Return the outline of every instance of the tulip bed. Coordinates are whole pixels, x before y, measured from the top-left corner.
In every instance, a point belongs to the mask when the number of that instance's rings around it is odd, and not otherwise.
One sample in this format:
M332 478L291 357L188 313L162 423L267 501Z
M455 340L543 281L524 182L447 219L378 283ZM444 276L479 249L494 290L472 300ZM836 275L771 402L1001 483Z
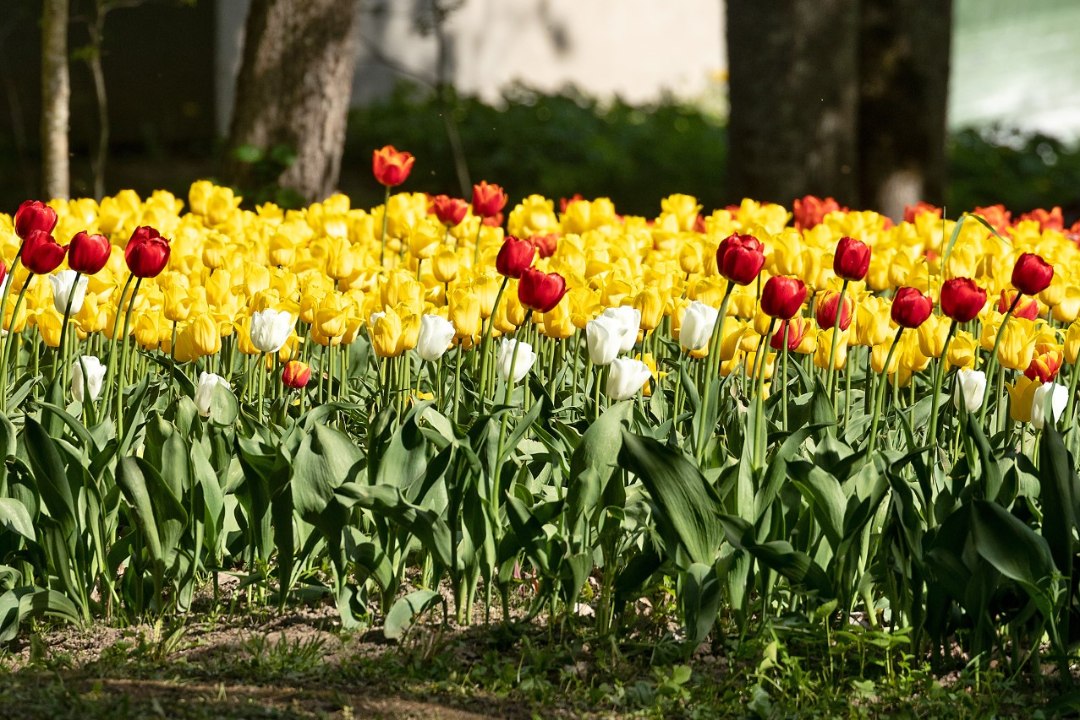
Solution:
M481 182L470 201L393 191L407 178L413 158L385 147L374 158L387 203L369 210L351 208L343 195L288 213L270 204L244 210L231 190L198 181L185 203L167 193L24 204L13 217L0 216L0 248L8 268L0 307L6 331L0 353L0 441L0 640L11 640L29 616L135 619L189 610L197 592L227 572L242 575L248 601L282 605L321 596L335 605L345 628L375 621L397 639L425 612L463 624L496 620L590 624L598 635L617 638L650 608L666 604L679 629L655 628L690 651L715 633L752 634L793 615L838 631L853 622L894 633L914 655L933 658L958 645L970 657L989 652L1018 669L1048 656L1067 674L1077 631L1077 433L1074 422L1080 306L1079 232L1045 211L1015 220L1000 206L945 220L935 207L912 207L903 223L808 196L787 208L750 201L706 214L692 197L672 194L654 219L620 216L606 199L554 201L533 195L510 207L500 187Z

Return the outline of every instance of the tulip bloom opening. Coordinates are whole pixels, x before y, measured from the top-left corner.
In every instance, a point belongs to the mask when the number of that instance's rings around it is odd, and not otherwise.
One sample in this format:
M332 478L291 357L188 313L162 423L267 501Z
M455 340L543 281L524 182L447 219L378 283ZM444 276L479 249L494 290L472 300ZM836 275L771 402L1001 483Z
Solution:
M757 278L765 262L764 245L753 235L735 233L721 241L716 253L717 265L720 274L732 282L741 285L748 285Z

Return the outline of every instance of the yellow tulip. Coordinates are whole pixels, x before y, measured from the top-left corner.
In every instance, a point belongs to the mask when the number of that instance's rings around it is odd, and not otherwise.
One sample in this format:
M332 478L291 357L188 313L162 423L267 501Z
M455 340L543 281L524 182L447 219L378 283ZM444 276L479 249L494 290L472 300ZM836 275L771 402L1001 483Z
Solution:
M1074 321L1066 331L1064 340L1063 351L1066 362L1075 365L1080 354L1080 321Z
M452 248L444 247L433 256L432 263L432 268L433 274L436 280L441 283L448 283L452 282L457 278L459 270L459 260L456 253Z
M456 287L451 291L448 303L448 318L454 325L456 332L456 337L460 340L468 340L468 346L478 340L481 332L481 313L479 297L468 288L464 287Z
M1007 385L1010 401L1010 417L1017 422L1031 422L1032 408L1035 392L1042 383L1037 380L1030 379L1023 375L1018 375L1014 383Z
M1036 335L1033 321L1020 318L1012 318L1002 332L997 354L998 362L1004 367L1022 372L1028 368L1034 356Z
M816 334L816 343L814 351L814 363L817 368L827 369L829 365L829 354L831 350L833 333L833 328L819 330ZM846 364L850 334L850 330L839 330L836 352L833 356L833 370L842 370Z

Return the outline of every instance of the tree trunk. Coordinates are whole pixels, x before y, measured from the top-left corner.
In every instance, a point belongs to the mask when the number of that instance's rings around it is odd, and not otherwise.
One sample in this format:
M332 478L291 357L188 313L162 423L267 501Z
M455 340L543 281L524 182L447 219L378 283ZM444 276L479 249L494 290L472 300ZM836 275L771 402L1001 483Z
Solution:
M44 0L42 17L42 114L41 129L43 194L48 198L69 198L69 142L68 138L70 91L67 36L68 28L68 0Z
M730 85L729 156L729 192L734 198L747 197L790 205L793 199L807 194L830 195L847 204L856 200L856 138L858 99L857 56L858 0L727 0L726 9Z
M242 62L237 81L237 90L224 175L226 180L243 188L252 183L252 165L237 161L235 149L250 145L265 151L285 144L295 153L295 159L277 178L278 185L295 190L306 202L322 199L334 191L339 175L358 40L356 29L357 5L356 0L252 0L247 21Z
M902 219L904 207L922 200L937 204L943 203L946 163L946 114L951 28L952 0L863 0L860 24L860 80L858 149L860 158L859 201L861 206L876 209L895 219Z

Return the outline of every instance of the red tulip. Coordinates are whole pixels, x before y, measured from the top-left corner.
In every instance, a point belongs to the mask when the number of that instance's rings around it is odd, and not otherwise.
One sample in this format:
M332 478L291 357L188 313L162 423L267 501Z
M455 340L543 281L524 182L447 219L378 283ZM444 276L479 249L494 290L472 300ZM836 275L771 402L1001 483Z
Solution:
M475 214L483 218L493 217L499 214L508 202L508 197L502 187L496 184L489 184L485 180L473 186L472 208Z
M530 236L529 240L537 249L540 258L547 258L553 255L556 251L559 237L557 233L550 233L550 234Z
M72 239L68 248L68 262L71 269L87 275L93 275L103 269L111 256L112 246L108 238L99 234L91 235L83 231L76 234Z
M469 205L465 200L457 198L452 198L446 195L436 195L431 202L431 209L441 223L446 226L451 228L460 224L465 217L468 211Z
M932 214L940 219L942 213L942 209L923 201L919 201L914 205L907 205L904 209L904 221L910 223L914 223L917 217L922 214L927 213Z
M987 303L987 292L976 285L974 281L968 278L953 278L943 284L940 295L940 303L943 314L957 322L964 323L973 320Z
M140 226L135 229L125 249L125 259L129 269L134 276L140 278L148 278L158 276L167 264L170 256L170 248L169 241L161 236L157 230L148 226Z
M1020 216L1020 221L1031 220L1038 222L1041 230L1055 230L1060 231L1064 230L1064 219L1061 206L1055 206L1049 211L1043 208L1039 208Z
M282 374L282 381L285 386L295 389L302 389L307 385L311 377L311 369L306 363L296 360L292 360L285 364Z
M829 213L843 210L834 198L830 197L822 199L812 195L808 195L800 199L794 200L793 211L795 227L800 230L811 229L820 224Z
M521 240L512 236L507 236L496 258L496 267L499 273L506 277L521 278L523 272L532 265L536 252L535 246L527 240Z
M410 173L415 159L410 153L397 151L392 145L388 145L373 152L373 173L377 181L388 188L398 186L406 180Z
M836 275L850 281L862 280L868 271L871 254L871 250L869 246L861 241L847 236L841 238L834 253L833 268Z
M919 327L930 315L933 309L933 303L931 299L913 287L901 287L894 296L891 311L892 320L902 327L912 329Z
M770 340L770 346L776 350L781 350L783 345L784 328L788 328L787 346L789 351L796 350L804 338L808 328L808 322L799 315L788 320L782 321Z
M1030 379L1037 379L1044 384L1054 381L1063 362L1063 354L1060 350L1052 349L1048 349L1035 355L1024 374Z
M40 230L51 233L57 225L58 219L56 211L41 201L33 200L27 200L20 205L15 214L14 221L16 233L21 239L26 240L35 231Z
M764 287L761 299L761 309L771 317L783 320L787 320L797 315L806 298L807 288L802 281L793 277L775 276L769 278Z
M22 252L22 262L33 274L48 275L62 263L67 252L67 248L58 244L50 233L43 230L34 230L24 241Z
M824 330L833 328L836 324L836 318L840 297L839 293L834 292L826 295L822 301L817 304L815 316L818 326ZM845 297L839 320L839 329L846 330L850 327L852 319L852 309L853 303L849 297Z
M545 273L534 268L528 268L522 273L518 286L518 297L522 305L532 310L543 313L549 312L559 303L566 291L566 281L559 273Z
M722 241L717 250L717 266L721 274L730 281L742 285L746 285L754 281L758 276L765 260L763 244L755 237L751 235L734 233Z
M1039 310L1038 301L1032 297L1027 297L1017 291L1010 291L1002 289L998 304L998 311L1003 314L1006 313L1019 296L1019 299L1013 312L1013 316L1024 319L1033 320L1037 318L1039 314Z
M976 207L972 214L980 216L990 224L1000 234L1004 234L1011 224L1011 213L1001 204L984 207Z
M1018 258L1012 273L1012 283L1021 293L1034 296L1049 286L1054 274L1054 268L1037 254L1025 253Z
M7 276L7 272L8 270L6 264L0 259L0 288L2 288L4 282Z

